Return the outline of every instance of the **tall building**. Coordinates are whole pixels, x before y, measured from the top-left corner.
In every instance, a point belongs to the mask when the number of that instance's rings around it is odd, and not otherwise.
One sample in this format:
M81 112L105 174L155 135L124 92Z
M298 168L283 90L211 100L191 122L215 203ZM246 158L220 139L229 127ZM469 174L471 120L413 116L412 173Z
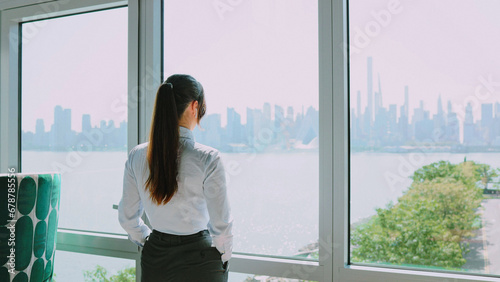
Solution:
M409 90L408 86L405 86L405 96L404 96L405 98L404 111L407 118L409 117Z
M358 119L360 119L362 115L361 112L361 92L359 91L357 91L357 103L356 112Z
M481 125L486 127L490 125L493 119L493 104L482 104L481 107Z
M400 116L398 122L398 129L400 137L401 143L404 144L409 138L408 134L409 130L408 121L408 117L406 113L406 109L404 105L403 104L400 108Z
M414 128L414 138L416 141L420 141L433 140L433 132L434 126L433 122L430 118L430 112L424 109L424 103L421 99L420 104L420 108L414 109L414 113L413 120L412 124Z
M262 126L266 128L271 128L271 107L270 103L265 102L263 108L263 122Z
M233 143L238 143L242 141L241 136L242 138L242 133L241 118L240 114L237 113L234 108L227 108L227 134L228 142Z
M389 131L392 136L394 136L397 132L398 131L397 124L397 105L395 104L390 104L389 107L388 115L389 123Z
M438 97L437 111L437 115L443 115L444 113L442 104L441 93Z
M250 108L247 107L246 110L246 135L248 144L252 146L254 145L254 128L255 124L254 117L254 110Z
M378 90L379 91L375 92L375 103L374 108L375 108L374 112L374 116L376 116L381 108L383 108L382 96L381 85L380 76L378 73Z
M466 109L464 124L464 136L463 141L465 145L476 145L475 130L475 126L473 118L472 106L470 102L467 105L465 111Z
M285 120L284 110L281 106L277 105L275 105L275 109L274 114L275 129L278 131L282 131L280 129L285 126L284 118Z
M54 122L51 129L51 140L52 148L57 151L65 149L65 131L67 122L64 120L68 117L66 113L60 105L57 105L54 109Z
M433 141L436 142L441 142L445 141L446 129L445 117L442 102L441 95L439 95L437 105L437 113L433 116L434 128Z
M39 148L46 146L45 137L45 129L44 120L42 119L37 119L36 122L35 133L33 142L34 144L33 145Z
M482 136L484 141L489 144L492 140L493 142L492 136L494 133L492 128L493 124L493 104L482 104L481 107L481 130Z
M286 119L290 121L291 122L295 121L294 120L294 111L292 106L288 106L287 108L287 112Z
M90 132L91 128L92 130L91 122L91 118L89 114L83 114L82 117L82 132Z
M459 144L460 142L460 127L458 118L456 113L452 111L452 106L451 101L448 101L447 111L446 124L446 128L445 132L446 138L447 141L452 143L453 144Z
M219 149L222 145L222 137L221 118L221 114L210 114L202 119L203 123L202 126L205 130L203 132L203 140L199 140L207 145L211 146Z
M364 127L368 127L368 129L371 125L373 120L373 87L372 66L372 57L368 57L367 60L367 107L365 113L366 117L366 121L370 122L369 123L369 124Z
M271 120L271 107L270 103L266 103L268 102L264 103L263 110L263 117L266 119Z

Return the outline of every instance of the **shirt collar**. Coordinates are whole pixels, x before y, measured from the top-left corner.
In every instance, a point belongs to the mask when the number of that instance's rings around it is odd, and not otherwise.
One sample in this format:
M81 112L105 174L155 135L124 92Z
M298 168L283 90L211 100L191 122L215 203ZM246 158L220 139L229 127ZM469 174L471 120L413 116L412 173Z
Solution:
M194 138L193 134L191 130L185 127L181 126L179 126L179 131L181 139L182 138L186 138L194 140Z

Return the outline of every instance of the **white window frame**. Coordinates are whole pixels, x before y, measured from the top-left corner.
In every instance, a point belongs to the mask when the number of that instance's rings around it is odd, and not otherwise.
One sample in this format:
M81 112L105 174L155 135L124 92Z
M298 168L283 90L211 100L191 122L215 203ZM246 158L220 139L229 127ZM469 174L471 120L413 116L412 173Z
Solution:
M318 0L319 54L319 115L320 141L319 170L319 262L234 253L229 271L319 281L472 281L498 281L498 278L460 273L451 273L425 270L401 269L348 265L348 224L348 164L349 145L348 136L348 58L344 54L344 43L348 43L347 0ZM19 83L19 23L32 20L86 12L128 5L128 99L129 103L128 122L128 146L129 150L137 144L146 141L156 90L162 79L162 0L55 0L0 0L0 141L0 172L13 167L18 171L21 156L19 108L20 104ZM57 237L57 250L136 260L136 280L140 282L140 250L124 236L95 232L76 231L60 228Z
M345 46L349 46L348 25L348 0L333 0L332 20L333 30L333 75L331 79L333 83L333 109L334 113L333 128L333 152L334 156L333 171L333 226L339 227L333 230L334 242L334 271L333 275L334 281L356 281L385 282L390 281L455 282L499 281L498 277L470 274L459 272L448 272L425 269L399 268L384 266L362 266L349 264L349 211L349 139L349 61Z

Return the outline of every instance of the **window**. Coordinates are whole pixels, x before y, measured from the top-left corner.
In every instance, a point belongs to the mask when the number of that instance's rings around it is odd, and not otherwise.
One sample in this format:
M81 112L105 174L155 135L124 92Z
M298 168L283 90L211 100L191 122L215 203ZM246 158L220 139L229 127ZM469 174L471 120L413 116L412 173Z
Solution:
M21 162L23 172L57 171L62 174L60 228L117 233L124 233L118 222L116 212L113 208L113 204L118 204L121 196L124 164L127 157L127 7L107 10L23 23L21 30L22 43L21 48L21 76L22 86L21 97L22 143Z
M195 141L221 150L226 169L231 205L234 218L234 252L281 256L296 256L300 258L318 259L319 214L319 116L318 71L318 1L191 1L178 1L164 0L164 77L177 73L189 73L203 84L208 111L201 122L202 131L197 127L193 130Z
M499 252L496 247L500 242L496 233L499 227L498 214L500 183L500 102L497 82L500 76L498 69L500 41L489 33L500 28L500 21L494 12L500 8L499 1L369 1L350 0L349 4L350 98L350 262L354 265L364 265L468 272L477 274L500 275Z
M499 271L495 246L498 240L486 229L494 227L497 212L489 212L496 200L498 135L497 82L498 44L493 34L498 28L496 1L398 0L375 1L343 0L320 1L226 0L215 1L133 0L53 1L43 0L25 6L28 1L0 1L1 20L0 33L0 171L22 167L22 172L72 169L65 173L71 184L62 197L61 216L57 248L68 260L55 260L56 279L63 264L91 254L112 274L141 260L136 246L125 237L111 205L117 204L121 193L121 177L127 149L146 139L155 93L161 78L174 73L190 73L205 86L208 111L201 124L206 131L195 129L195 140L221 150L226 165L235 220L235 252L231 264L232 280L288 278L316 281L496 281ZM454 235L463 226L470 228L457 241L447 241L435 234L427 249L441 254L457 254L451 265L390 259L359 256L382 220L412 215L400 207L405 204L412 209L421 205L418 216L429 221L405 220L415 226L391 224L390 228L426 228ZM75 139L90 119L90 128L107 127L112 119L115 129L125 120L127 137L124 151L87 151ZM438 225L418 194L446 200L445 189L450 190L465 212L449 209L445 224ZM115 106L127 113L123 118L99 117L103 98L119 97ZM308 131L297 131L298 117L307 118L309 107L318 116L316 129L312 113ZM100 84L112 88L90 104L80 100L82 91L88 98L104 89ZM303 155L285 149L298 144L301 135ZM105 190L113 194L105 200L90 197ZM120 176L107 186L103 179L114 172ZM67 23L66 32L52 33L60 23ZM89 207L81 202L103 211L96 220ZM104 163L92 157L97 153L109 154ZM83 186L79 177L100 183ZM294 124L287 119L289 105L293 111ZM290 183L297 186L307 181L307 186L285 190ZM46 137L56 123L56 138ZM458 218L463 219L452 232L448 229ZM429 171L439 173L430 186ZM76 72L80 74L78 83L69 83ZM99 14L106 19L96 27L88 22L99 22ZM81 18L90 19L85 25L75 24ZM417 172L417 183L407 177ZM71 137L61 137L70 127ZM41 48L50 39L52 48ZM107 60L99 60L100 53L106 53ZM65 103L67 96L78 105ZM278 167L270 162L285 160ZM70 46L76 42L89 48ZM71 122L63 121L71 111ZM441 160L446 163L424 167ZM470 201L458 201L468 194ZM264 152L272 147L273 155ZM317 145L318 152L308 150ZM65 66L64 72L54 66ZM259 176L247 181L249 175ZM387 247L387 241L377 245ZM317 258L314 248L319 245Z
M56 253L56 257L54 265L54 280L65 281L134 281L136 277L135 261L133 260L113 258L109 257L75 253L76 252L58 251Z

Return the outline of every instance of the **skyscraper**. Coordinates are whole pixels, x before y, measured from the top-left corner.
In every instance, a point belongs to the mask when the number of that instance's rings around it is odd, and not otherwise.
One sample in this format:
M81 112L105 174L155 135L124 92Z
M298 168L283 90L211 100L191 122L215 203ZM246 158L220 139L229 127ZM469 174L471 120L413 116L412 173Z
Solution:
M409 90L408 86L405 86L405 102L404 106L405 114L408 119L409 116Z
M290 121L291 122L295 121L294 120L294 112L293 107L289 106L287 108L287 112L286 119Z
M493 128L492 130L493 120L493 104L482 104L481 107L481 130L482 136L484 141L489 144L492 140L492 135L495 135Z
M367 106L365 114L367 116L366 120L370 123L366 126L370 127L373 121L373 87L372 66L372 57L368 57L367 60Z
M446 140L452 143L453 144L459 144L460 142L460 128L459 121L457 115L452 109L452 105L451 101L448 101L447 109L446 128L445 132L446 134Z
M483 128L487 128L492 125L491 124L493 120L493 104L481 104L481 127Z
M44 120L42 119L37 119L36 121L36 125L34 138L33 142L35 146L39 148L45 146L45 131Z
M475 140L475 127L473 117L472 106L470 102L469 102L466 107L465 119L464 124L464 136L463 141L465 145L473 145L476 143Z
M82 117L82 132L90 132L91 128L91 119L89 114L83 114Z
M52 126L51 133L51 144L53 145L53 149L58 150L63 150L65 138L64 137L64 127L65 123L64 120L65 116L63 108L59 105L57 105L54 109L54 122Z
M242 141L241 138L242 134L241 123L241 118L240 114L237 113L234 108L227 108L227 129L228 141L237 143Z

